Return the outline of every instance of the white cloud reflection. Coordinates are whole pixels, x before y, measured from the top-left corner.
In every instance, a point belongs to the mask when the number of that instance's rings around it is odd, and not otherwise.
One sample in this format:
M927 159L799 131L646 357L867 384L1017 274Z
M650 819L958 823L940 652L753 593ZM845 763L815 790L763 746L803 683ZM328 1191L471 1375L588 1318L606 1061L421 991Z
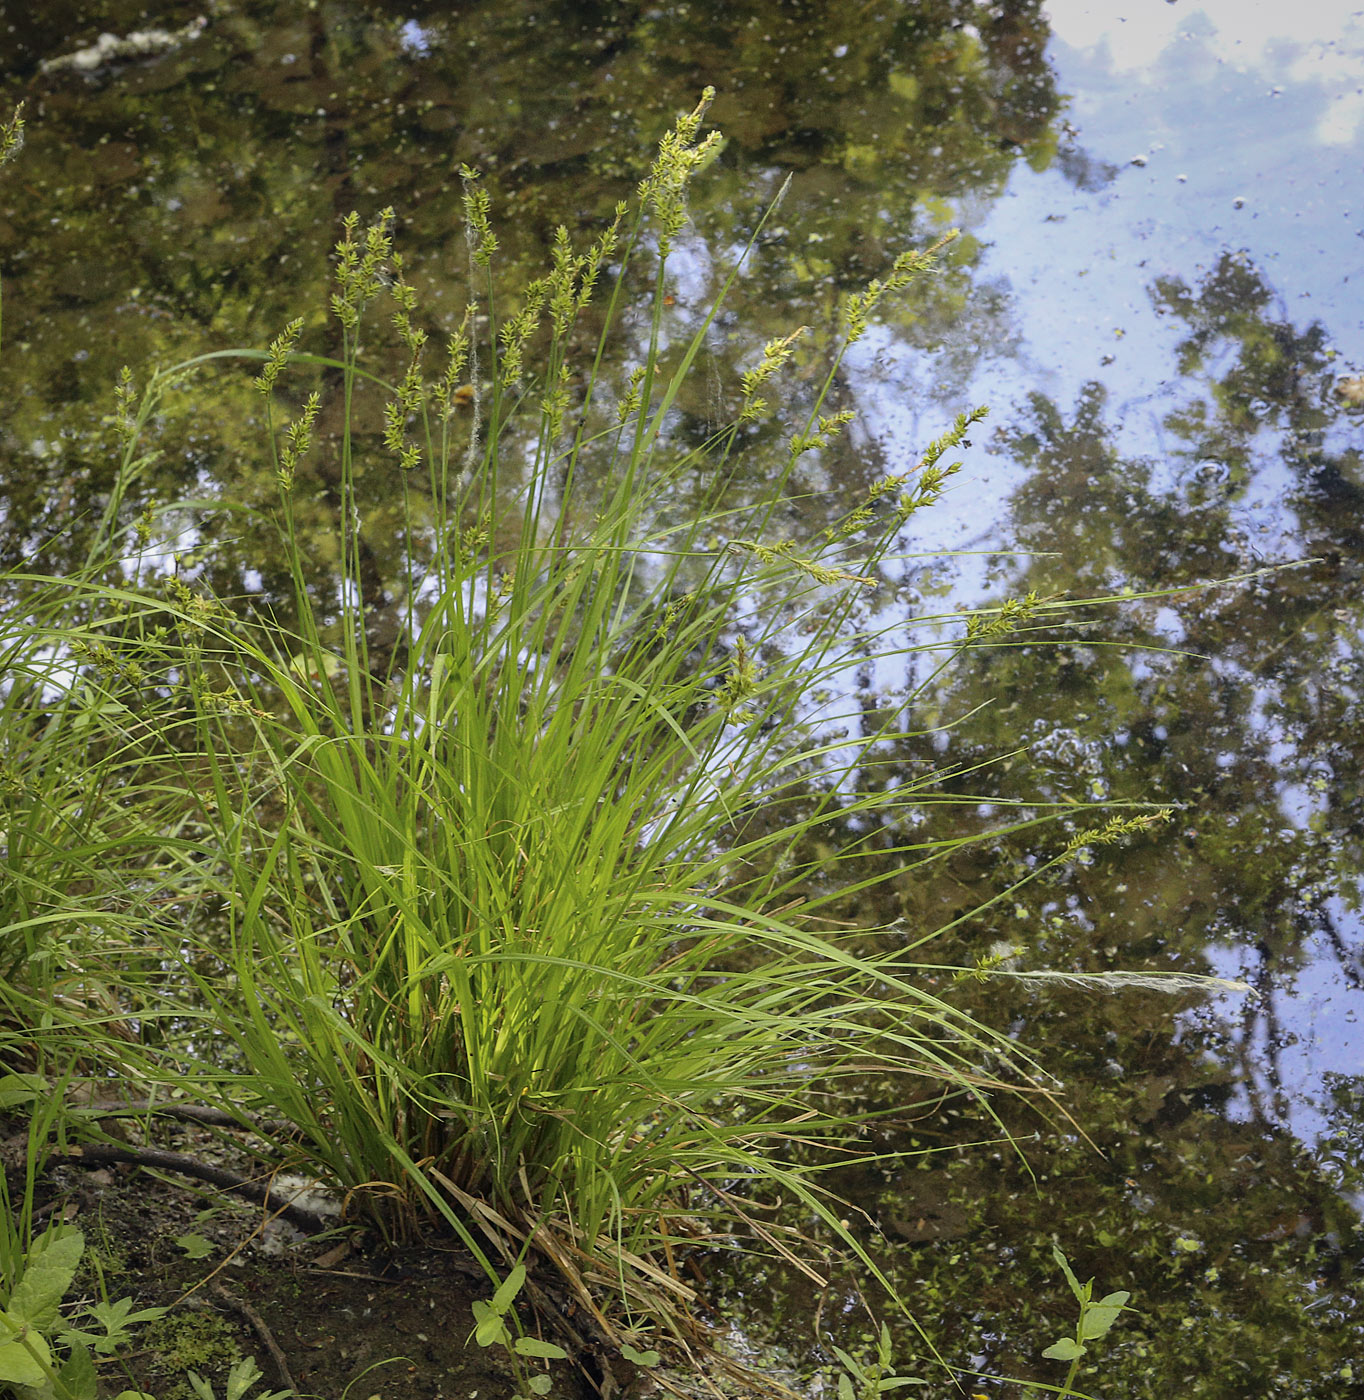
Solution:
M1259 74L1269 85L1313 83L1326 90L1325 110L1316 123L1314 135L1324 145L1349 145L1364 135L1364 7L1356 0L1312 0L1308 3L1287 4L1282 0L1199 0L1195 3L1156 3L1152 0L1133 0L1115 5L1111 0L1048 0L1047 11L1055 38L1076 50L1106 50L1112 71L1136 76L1156 66L1181 45L1198 45L1219 64L1239 72Z

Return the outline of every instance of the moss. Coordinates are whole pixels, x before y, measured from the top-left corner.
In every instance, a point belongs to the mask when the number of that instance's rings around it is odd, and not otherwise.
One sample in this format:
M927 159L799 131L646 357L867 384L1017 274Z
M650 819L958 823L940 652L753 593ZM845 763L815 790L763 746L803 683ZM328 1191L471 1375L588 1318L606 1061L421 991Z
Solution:
M232 1326L214 1313L178 1310L150 1324L145 1335L145 1345L157 1355L150 1369L159 1376L174 1377L172 1384L157 1387L162 1400L177 1400L180 1395L188 1397L191 1393L184 1378L187 1371L196 1371L211 1379L219 1373L224 1373L242 1354Z

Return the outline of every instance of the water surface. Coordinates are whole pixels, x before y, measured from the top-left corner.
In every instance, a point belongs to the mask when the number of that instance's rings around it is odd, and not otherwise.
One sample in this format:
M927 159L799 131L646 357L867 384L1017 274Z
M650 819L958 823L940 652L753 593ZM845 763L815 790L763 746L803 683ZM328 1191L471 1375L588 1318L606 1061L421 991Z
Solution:
M911 1130L944 1152L910 1171L864 1171L843 1183L867 1213L866 1240L898 1275L946 1355L1056 1384L1061 1369L1038 1354L1066 1325L1067 1295L1049 1259L1054 1235L1082 1274L1135 1297L1086 1385L1095 1393L1341 1395L1364 1345L1361 1293L1361 830L1361 414L1351 388L1364 368L1364 211L1359 190L1364 20L1348 6L874 3L835 14L823 4L474 4L459 8L350 3L108 4L0 8L1 101L27 100L30 142L0 188L0 257L5 275L0 557L75 555L82 518L109 488L112 459L103 422L118 367L266 340L301 313L309 348L327 349L325 261L342 213L393 206L433 330L454 324L464 301L456 165L480 164L502 214L507 264L532 266L560 220L587 235L632 188L660 131L711 81L728 146L698 192L672 295L675 336L702 316L724 263L789 175L792 188L745 274L674 431L701 435L721 417L736 363L801 322L812 326L809 366L829 344L843 295L952 224L966 230L939 277L887 314L838 379L835 407L857 407L863 428L808 481L816 494L905 467L961 406L993 405L952 493L906 544L905 587L928 609L1022 595L1169 594L1105 608L1052 644L972 652L921 717L955 724L930 751L906 743L905 764L1015 757L971 774L956 830L998 826L1009 801L1163 800L1178 807L1170 828L1048 875L940 942L931 958L968 963L1009 939L1023 969L1196 971L1245 976L1259 999L1088 993L989 980L952 992L1044 1053L1089 1141L1063 1123L1026 1152L951 1148L991 1130L965 1107ZM270 500L270 471L252 445L254 402L244 378L205 381L156 425L165 453L144 489L202 497L182 523L204 581L224 593L272 591L270 532L224 507ZM908 942L1037 868L1065 835L1031 832L992 843L843 911ZM748 1271L734 1285L746 1328L808 1371L857 1332L852 1271L814 1300L774 1272ZM392 482L377 468L364 483L377 589L393 574ZM325 569L335 483L322 468L314 485L311 544ZM898 1330L907 1367L924 1364L914 1333ZM1035 1116L1003 1110L1016 1134L1041 1127ZM1179 590L1254 573L1235 587ZM909 679L870 673L869 690Z

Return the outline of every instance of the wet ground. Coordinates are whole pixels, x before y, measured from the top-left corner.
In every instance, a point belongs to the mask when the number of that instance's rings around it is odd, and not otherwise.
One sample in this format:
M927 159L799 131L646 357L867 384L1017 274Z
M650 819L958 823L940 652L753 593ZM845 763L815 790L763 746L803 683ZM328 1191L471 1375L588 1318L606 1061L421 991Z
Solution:
M623 1399L655 1394L652 1376L614 1353L598 1355L583 1334L591 1325L562 1296L557 1279L534 1270L524 1292L538 1289L538 1311L522 1303L515 1311L517 1335L577 1342L573 1361L513 1363L504 1347L475 1345L473 1305L492 1296L490 1281L464 1248L447 1240L391 1241L342 1223L341 1201L298 1176L262 1177L229 1135L164 1121L148 1134L141 1124L117 1126L114 1141L57 1155L35 1180L35 1234L60 1221L82 1232L86 1253L66 1301L71 1309L105 1299L133 1313L162 1308L164 1316L134 1321L127 1342L97 1361L102 1395L130 1388L167 1400L190 1400L192 1372L208 1380L220 1394L233 1364L252 1357L260 1371L256 1393L296 1391L301 1396L379 1395L389 1400L512 1396L537 1374L544 1382L534 1393L564 1400L609 1393ZM23 1190L24 1124L0 1119L0 1151L15 1199ZM252 1201L194 1175L200 1166L230 1172L270 1192L265 1202ZM110 1152L133 1156L160 1152L162 1165L100 1160ZM680 1372L675 1381L686 1392L695 1380Z
M473 1301L492 1294L464 1252L436 1242L426 1247L389 1248L346 1229L308 1236L271 1212L174 1173L121 1166L55 1165L38 1183L39 1228L61 1219L84 1234L87 1252L68 1302L130 1299L134 1310L168 1308L165 1317L133 1327L131 1343L100 1363L102 1393L114 1394L125 1387L148 1392L163 1400L189 1400L191 1371L208 1380L219 1394L234 1362L253 1356L261 1373L258 1392L295 1390L302 1396L381 1395L390 1400L430 1400L434 1397L506 1396L515 1393L516 1378L502 1350L469 1345ZM162 1136L164 1148L223 1165L224 1145L187 1130ZM553 1395L561 1400L591 1394L575 1371L562 1363L555 1367Z

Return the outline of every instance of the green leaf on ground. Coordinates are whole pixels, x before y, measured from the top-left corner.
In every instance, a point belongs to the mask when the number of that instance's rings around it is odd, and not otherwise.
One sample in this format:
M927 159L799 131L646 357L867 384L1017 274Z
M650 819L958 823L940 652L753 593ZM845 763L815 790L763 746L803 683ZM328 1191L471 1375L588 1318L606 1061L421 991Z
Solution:
M496 1311L491 1304L482 1300L476 1300L471 1304L476 1323L474 1334L475 1342L481 1347L487 1347L499 1344L506 1346L511 1345L511 1336L500 1312Z
M9 1109L22 1104L32 1103L41 1097L46 1097L51 1091L46 1079L38 1074L10 1074L0 1077L0 1109Z
M43 1337L9 1312L2 1312L0 1316L0 1335L9 1339L0 1342L0 1382L18 1386L43 1386L47 1380L47 1368L51 1363L51 1351Z
M78 1343L71 1346L70 1352L58 1372L60 1386L72 1400L96 1400L98 1390L95 1366L90 1350Z
M215 1246L206 1238L197 1234L191 1233L175 1237L174 1243L181 1248L189 1259L196 1260L205 1258L213 1253Z
M517 1264L499 1286L494 1295L491 1306L497 1313L502 1314L508 1310L523 1286L526 1276L525 1265Z

